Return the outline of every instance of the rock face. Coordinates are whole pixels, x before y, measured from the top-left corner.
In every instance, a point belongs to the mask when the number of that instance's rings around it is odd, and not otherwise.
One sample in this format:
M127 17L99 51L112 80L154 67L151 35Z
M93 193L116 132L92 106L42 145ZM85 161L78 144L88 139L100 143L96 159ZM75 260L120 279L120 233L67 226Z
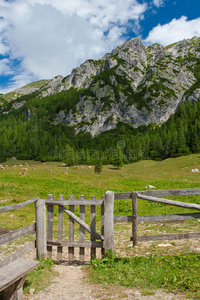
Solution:
M54 78L49 82L38 90L43 97L61 92L67 90L71 87L82 89L81 95L75 111L61 111L55 115L55 123L63 123L75 126L77 132L81 130L91 132L92 135L114 128L119 120L129 123L134 127L141 125L147 125L151 123L160 123L167 120L171 114L175 112L180 102L188 100L193 101L197 101L200 97L200 38L195 37L192 39L184 40L166 47L156 44L145 47L138 38L134 38L113 50L110 54L106 54L102 59L96 61L88 60L72 71L70 75L66 77L58 76Z

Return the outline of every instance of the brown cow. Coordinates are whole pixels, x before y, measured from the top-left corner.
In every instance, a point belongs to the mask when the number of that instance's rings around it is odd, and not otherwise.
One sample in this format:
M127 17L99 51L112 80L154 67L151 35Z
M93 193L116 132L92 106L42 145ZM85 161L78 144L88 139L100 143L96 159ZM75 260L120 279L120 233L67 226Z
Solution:
M22 172L20 172L21 177L22 175L25 176L26 174L26 172L24 171Z

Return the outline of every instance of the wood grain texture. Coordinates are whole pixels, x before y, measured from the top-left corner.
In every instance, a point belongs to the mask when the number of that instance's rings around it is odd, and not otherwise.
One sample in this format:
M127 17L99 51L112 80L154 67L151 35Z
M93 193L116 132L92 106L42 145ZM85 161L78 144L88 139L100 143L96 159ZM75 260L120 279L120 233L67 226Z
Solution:
M137 197L140 199L146 200L158 203L161 203L174 206L178 206L179 207L193 209L200 210L200 205L191 203L186 203L178 201L169 200L169 199L158 198L150 196L143 195L139 193L137 193Z
M105 251L110 250L114 251L114 192L110 191L107 191L105 195L104 208L104 241Z
M139 191L135 191L123 193L115 193L115 200L122 199L131 199L132 197L132 193L136 192L142 195L158 197L165 197L176 196L195 195L200 195L200 190L199 188L196 188L192 189L185 189L167 190L153 190Z
M133 242L133 246L137 246L138 242L137 225L137 213L138 215L137 208L137 194L135 193L133 193L132 198L132 228Z
M36 240L37 258L45 259L47 256L47 248L46 239L47 241L46 234L46 212L45 201L44 201L40 199L36 202L35 206L36 210Z
M69 241L72 242L74 241L74 219L71 217L69 217ZM68 257L69 261L73 261L74 259L74 248L73 246L69 246L68 251ZM74 213L74 205L69 205L69 209L71 213ZM70 195L70 199L72 202L73 204L74 200L74 196L72 195ZM63 205L63 212L65 208L64 207Z
M185 233L181 234L174 234L158 235L141 236L138 236L138 241L150 241L167 240L174 240L187 239L200 238L200 233ZM132 238L131 239L132 241Z
M47 205L47 217L48 215L47 224L47 238L48 240L52 240L53 238L53 216L54 206L51 205ZM50 258L52 258L52 246L47 246L47 256ZM48 201L53 201L53 197L54 198L52 194L49 194L47 200Z
M58 240L61 241L62 241L63 237L63 207L64 206L60 205L58 207ZM62 260L63 247L58 246L57 249L57 261ZM63 202L63 195L60 195L59 197L59 201Z
M200 213L187 213L183 214L172 214L154 215L144 215L138 216L138 222L150 222L171 221L178 221L192 219L200 219ZM131 222L132 222L132 216L115 216L114 218L114 222L118 223Z
M37 197L34 198L29 200L25 202L14 205L9 205L0 207L0 213L6 212L21 208L26 206L39 200L39 198Z
M25 227L20 228L12 232L10 232L0 236L0 245L2 245L6 243L10 242L16 239L26 235L28 234L35 233L36 229L35 223L34 223L32 224L31 224Z
M1 291L7 288L18 280L25 276L31 271L40 265L40 262L24 258L21 258L17 260L8 265L5 266L0 269L0 291Z

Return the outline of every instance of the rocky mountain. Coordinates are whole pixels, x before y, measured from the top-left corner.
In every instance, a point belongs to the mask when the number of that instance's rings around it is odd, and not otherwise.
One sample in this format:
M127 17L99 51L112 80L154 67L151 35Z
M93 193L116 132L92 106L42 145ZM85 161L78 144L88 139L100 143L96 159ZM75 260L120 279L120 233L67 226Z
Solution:
M27 100L15 97L33 92L36 93L36 97L45 97L66 91L73 87L79 92L79 100L76 104L74 109L62 109L56 112L53 118L55 124L63 123L74 127L78 133L81 130L90 132L93 135L114 128L119 120L131 124L135 127L152 123L161 123L167 120L171 114L175 112L180 102L188 100L195 101L200 98L200 38L194 36L194 38L181 41L166 47L156 44L145 47L138 38L131 39L104 56L99 60L88 60L72 71L70 75L66 77L58 76L49 81L41 81L23 88L15 91L10 95L10 99L14 99L12 105L12 109L17 109L22 106Z

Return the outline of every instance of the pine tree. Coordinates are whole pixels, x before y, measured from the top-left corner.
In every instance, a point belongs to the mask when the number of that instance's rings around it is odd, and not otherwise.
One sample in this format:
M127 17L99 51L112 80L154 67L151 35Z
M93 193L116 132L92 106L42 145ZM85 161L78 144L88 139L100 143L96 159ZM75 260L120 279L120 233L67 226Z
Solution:
M102 170L103 168L102 162L100 161L96 161L94 167L94 172L99 174Z

